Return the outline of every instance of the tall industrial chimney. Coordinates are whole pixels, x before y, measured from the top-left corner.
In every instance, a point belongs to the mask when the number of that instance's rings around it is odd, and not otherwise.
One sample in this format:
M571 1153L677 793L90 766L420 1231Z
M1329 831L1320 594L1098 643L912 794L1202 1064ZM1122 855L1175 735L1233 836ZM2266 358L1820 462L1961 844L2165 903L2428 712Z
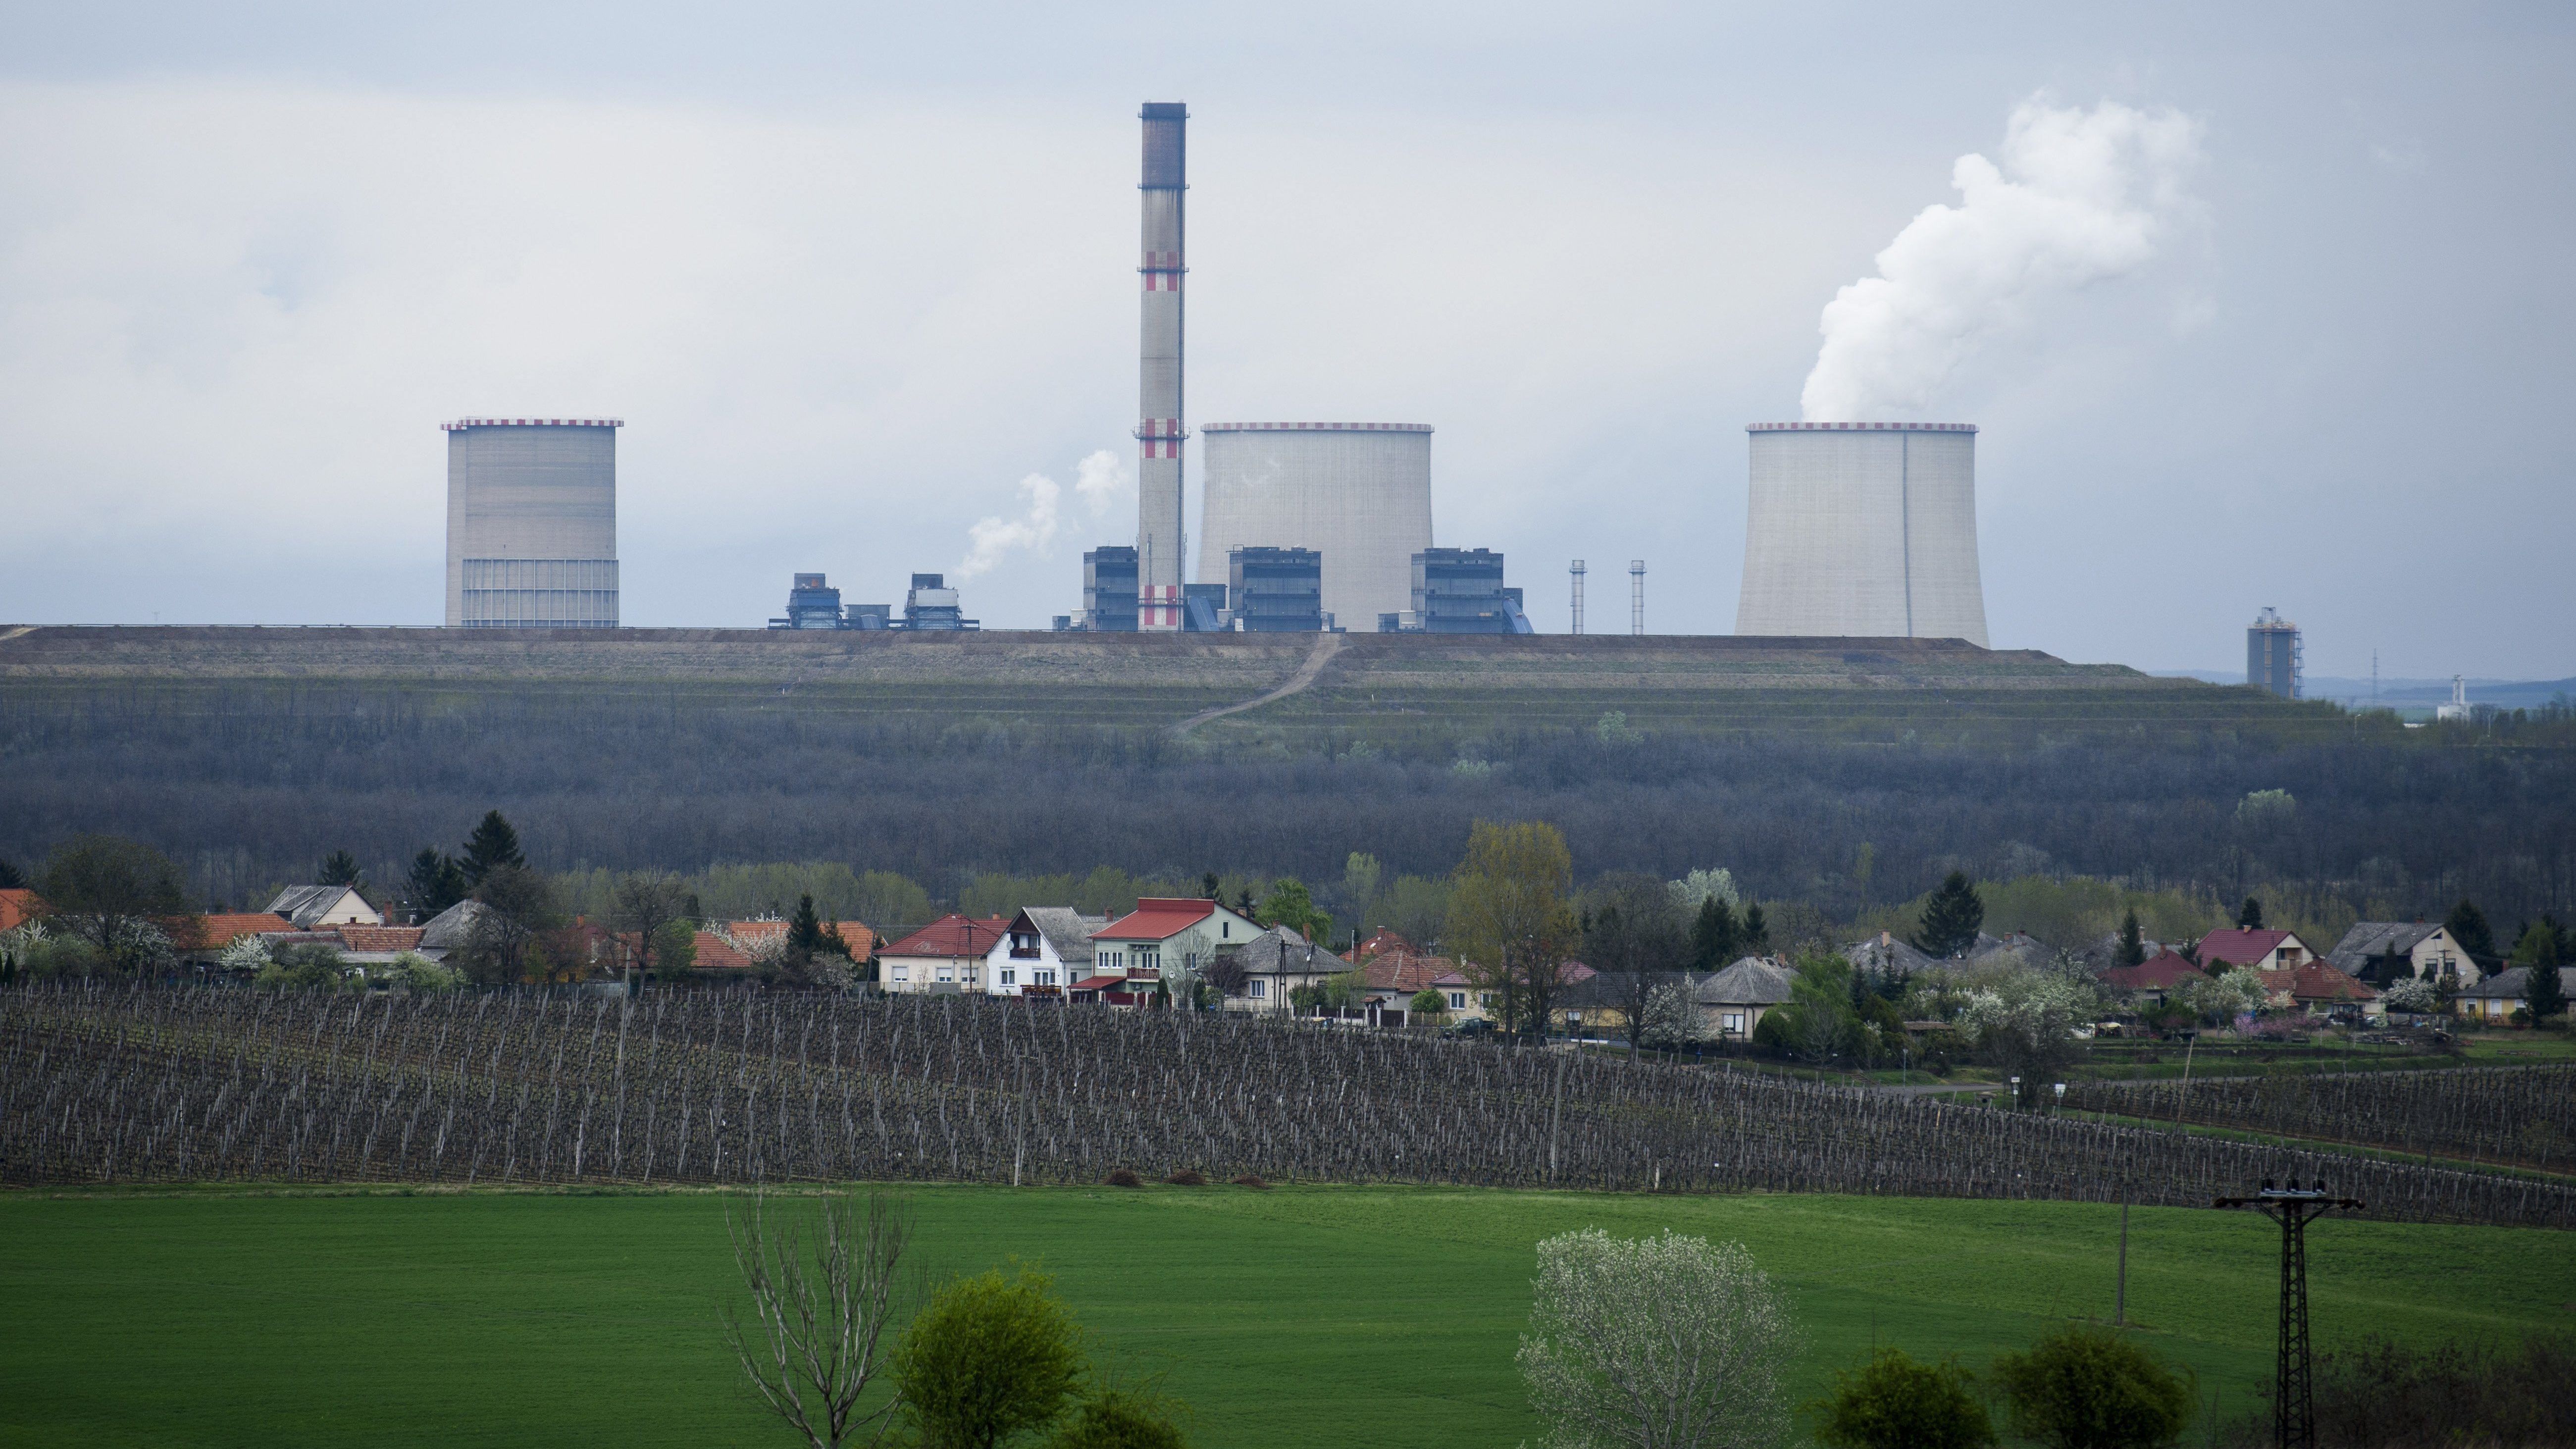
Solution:
M1645 578L1646 568L1644 560L1632 560L1629 570L1632 580L1632 635L1642 636L1645 632L1644 615Z
M1146 103L1142 109L1142 277L1140 414L1140 524L1138 536L1139 630L1177 630L1183 627L1182 590L1185 566L1181 448L1186 435L1183 425L1183 320L1185 152L1186 106L1180 103Z
M1587 569L1583 559L1573 559L1570 565L1571 592L1570 609L1572 634L1579 635L1584 632L1584 586Z

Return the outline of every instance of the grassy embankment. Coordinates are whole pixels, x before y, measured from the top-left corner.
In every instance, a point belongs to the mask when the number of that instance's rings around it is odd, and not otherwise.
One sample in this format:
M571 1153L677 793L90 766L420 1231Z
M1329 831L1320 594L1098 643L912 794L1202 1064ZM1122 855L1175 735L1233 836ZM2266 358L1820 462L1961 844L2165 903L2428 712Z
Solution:
M720 1195L256 1195L249 1193L14 1195L0 1208L0 1443L114 1445L754 1445L783 1442L740 1400L714 1329L715 1302L733 1288ZM1632 1234L1664 1228L1744 1240L1792 1294L1811 1342L1794 1375L1801 1397L1877 1342L1979 1364L2068 1317L2109 1314L2119 1212L2101 1206L1777 1196L1695 1198L1389 1189L952 1189L916 1191L924 1260L938 1273L1034 1259L1053 1271L1107 1358L1130 1371L1167 1370L1208 1446L1511 1444L1535 1436L1510 1365L1536 1239L1579 1225ZM2576 1279L2556 1234L2330 1221L2310 1236L2316 1333L2328 1345L2364 1331L2500 1339L2564 1321ZM2196 1370L2228 1416L2247 1412L2270 1367L2276 1233L2258 1218L2202 1211L2140 1210L2134 1216L2128 1302L2150 1345Z

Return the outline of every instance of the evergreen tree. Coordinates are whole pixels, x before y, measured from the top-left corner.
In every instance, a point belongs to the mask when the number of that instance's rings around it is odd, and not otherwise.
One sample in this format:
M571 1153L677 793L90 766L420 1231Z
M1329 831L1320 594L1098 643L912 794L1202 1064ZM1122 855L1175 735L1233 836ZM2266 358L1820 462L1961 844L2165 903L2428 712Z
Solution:
M503 867L518 867L526 864L514 829L497 810L490 810L466 841L460 863L469 887L480 887L487 875Z
M2119 934L2118 965L2126 967L2140 966L2146 960L2140 925L2135 910L2131 908L2125 915Z
M2252 930L2264 930L2264 918L2260 901L2249 895L2243 903L2237 915L2236 924L2239 929Z
M1694 970L1715 971L1731 963L1739 955L1740 928L1732 910L1722 897L1712 894L1704 899L1692 928L1692 963Z
M1219 878L1216 872L1210 871L1203 874L1202 887L1202 897L1212 902L1222 902L1222 894Z
M1739 937L1740 948L1750 954L1760 954L1772 950L1772 945L1763 911L1758 902L1747 902Z
M2525 990L2525 1001L2535 1024L2567 1013L2568 1003L2560 973L2563 953L2559 938L2561 931L2549 917L2545 917L2527 933L2533 945Z
M324 859L319 869L317 883L324 885L358 887L364 884L362 872L354 855L346 850L335 850Z
M24 889L27 883L26 877L14 864L4 859L0 859L0 889Z
M788 952L799 959L806 959L826 949L826 938L811 895L807 893L800 896L797 908L790 921L786 937Z
M417 923L443 912L464 899L471 890L459 862L433 847L424 847L415 858L407 875L405 893Z
M1960 955L1976 942L1985 914L1980 896L1964 873L1954 871L1932 892L1923 909L1920 927L1913 945L1936 959Z
M2492 963L2497 957L2492 929L2478 906L2464 896L2451 910L2444 923L2445 931L2463 952L2482 965Z

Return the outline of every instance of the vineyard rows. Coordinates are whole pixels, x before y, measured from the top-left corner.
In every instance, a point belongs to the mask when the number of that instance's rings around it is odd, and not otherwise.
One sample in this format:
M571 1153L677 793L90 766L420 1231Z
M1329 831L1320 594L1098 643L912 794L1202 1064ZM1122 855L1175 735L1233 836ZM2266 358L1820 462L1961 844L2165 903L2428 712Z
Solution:
M2247 1144L2167 1130L1945 1105L1764 1076L1281 1022L1232 1013L1134 1013L961 997L838 998L689 992L627 1000L537 995L336 995L72 983L0 990L0 1180L17 1185L223 1181L539 1184L701 1184L853 1179L1089 1183L1120 1167L1157 1177L1188 1167L1215 1177L1703 1192L1753 1190L2199 1204L2270 1178L2326 1179L2380 1217L2576 1227L2576 1190L2550 1182Z
M2359 1146L2534 1168L2566 1170L2576 1138L2576 1066L2533 1066L2211 1079L2190 1082L2080 1082L2068 1084L2066 1107L2154 1121L2182 1122Z

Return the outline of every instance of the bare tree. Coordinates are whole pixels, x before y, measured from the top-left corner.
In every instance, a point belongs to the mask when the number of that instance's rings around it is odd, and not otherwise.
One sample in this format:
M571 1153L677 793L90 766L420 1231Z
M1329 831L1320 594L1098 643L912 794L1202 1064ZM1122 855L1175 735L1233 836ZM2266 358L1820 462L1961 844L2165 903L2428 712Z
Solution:
M808 1246L805 1232L775 1217L765 1195L755 1194L747 1220L726 1215L738 1263L758 1326L748 1330L735 1308L724 1310L725 1338L760 1403L816 1449L883 1440L901 1400L899 1390L863 1413L860 1402L887 1368L887 1330L909 1317L923 1297L919 1273L903 1274L900 1263L914 1230L903 1207L871 1192L861 1208L844 1193L821 1195L819 1233Z
M1667 1231L1658 1237L1626 1241L1589 1228L1539 1243L1534 1307L1516 1356L1534 1408L1551 1426L1544 1442L1555 1449L1694 1449L1698 1446L1756 1449L1785 1441L1789 1427L1781 1378L1801 1344L1784 1302L1740 1243L1717 1244Z
M667 928L685 917L689 894L678 878L670 873L641 872L619 877L612 888L611 925L621 936L620 945L632 961L638 983L659 971L669 971L661 936Z

